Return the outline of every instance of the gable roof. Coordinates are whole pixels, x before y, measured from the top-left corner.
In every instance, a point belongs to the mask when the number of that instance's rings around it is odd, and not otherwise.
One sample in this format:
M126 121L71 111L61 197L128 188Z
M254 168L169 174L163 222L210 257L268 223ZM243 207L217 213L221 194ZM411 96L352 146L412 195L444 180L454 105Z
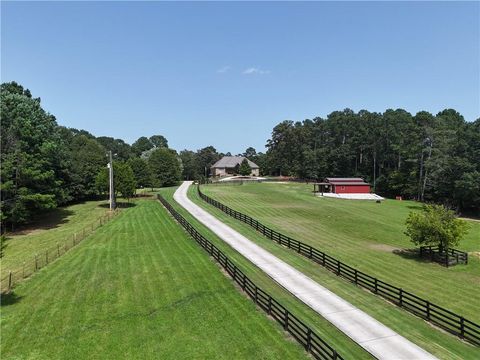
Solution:
M327 181L332 183L335 182L362 182L365 181L361 178L355 177L357 178L339 178L327 177L326 179Z
M365 182L362 178L326 178L327 182L333 185L369 185L369 184Z
M239 156L224 156L223 158L218 161L213 165L212 164L212 168L233 168L237 165L239 165L244 161L242 160L247 159L249 165L252 169L259 168L259 166L246 158L242 156L238 157Z

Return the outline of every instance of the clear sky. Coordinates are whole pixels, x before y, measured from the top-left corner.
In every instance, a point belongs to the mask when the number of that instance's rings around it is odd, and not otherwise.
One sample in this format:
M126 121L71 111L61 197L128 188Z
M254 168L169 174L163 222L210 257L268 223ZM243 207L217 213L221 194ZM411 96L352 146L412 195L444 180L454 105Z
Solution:
M123 139L130 143L142 135L163 134L174 149L193 149L213 145L220 151L243 152L248 145L262 151L274 125L283 120L302 120L344 109L382 111L388 108L403 108L413 113L423 109L435 113L445 108L455 108L470 121L480 117L480 3L412 2L333 3L321 2L178 3L134 2L70 3L66 2L16 3L2 1L1 81L16 81L30 89L35 97L41 97L44 108L56 116L59 124L88 130L97 136L105 135Z

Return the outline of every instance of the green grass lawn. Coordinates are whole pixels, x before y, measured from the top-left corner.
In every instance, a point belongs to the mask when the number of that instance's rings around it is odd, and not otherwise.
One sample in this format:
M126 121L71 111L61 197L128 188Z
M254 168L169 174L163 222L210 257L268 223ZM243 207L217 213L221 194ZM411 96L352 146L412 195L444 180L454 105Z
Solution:
M265 183L236 186L203 186L204 192L234 209L245 213L278 231L318 248L360 270L384 280L480 323L480 306L478 301L472 301L480 298L480 261L477 254L480 250L480 223L471 221L469 234L457 248L470 252L469 265L460 265L448 268L413 257L404 250L414 247L403 233L405 219L410 210L419 210L422 206L416 202L387 200L379 204L368 201L344 200L314 197L311 192L311 186L303 184L270 184Z
M308 357L303 349L286 335L279 326L236 289L232 281L226 277L208 256L173 220L157 201L141 200L135 206L125 210L83 242L56 261L16 287L13 295L2 298L1 317L1 359L56 359L60 358L81 359L179 359L184 358L205 359L216 358L295 359Z
M0 264L3 273L22 267L24 261L31 262L36 253L43 254L45 250L54 247L59 243L61 245L68 239L70 242L74 233L79 233L82 229L98 220L108 210L106 207L107 201L89 201L86 202L56 209L44 214L36 219L33 223L26 227L13 233L7 234L6 246L4 250L4 256L0 259Z
M293 251L280 246L260 234L250 227L230 217L219 210L201 200L196 193L196 189L192 187L189 191L189 197L195 202L230 226L243 234L278 257L295 267L319 283L407 338L438 357L448 359L474 359L480 357L480 349L469 344L464 343L456 337L445 333L419 318L387 302L383 299L357 287L307 259ZM235 198L243 186L235 186L219 187L210 187L203 192L222 194L226 203L228 199ZM253 184L248 186L258 190L257 186L270 187L274 184ZM245 185L244 192L252 191ZM472 300L470 306L475 307L476 303ZM293 208L298 209L299 205L294 203ZM291 186L289 185L277 184L280 186ZM262 188L270 192L269 188ZM401 279L407 279L406 275ZM220 195L214 197L219 199ZM373 203L378 206L383 206L378 204ZM317 199L321 201L325 199Z
M293 296L240 254L219 238L211 231L189 214L186 210L173 200L173 194L177 187L165 188L159 191L172 205L179 213L183 216L204 236L213 243L236 263L246 275L260 287L271 295L309 326L321 337L339 352L345 359L372 359L371 355L332 325L303 303ZM191 195L197 194L191 190Z

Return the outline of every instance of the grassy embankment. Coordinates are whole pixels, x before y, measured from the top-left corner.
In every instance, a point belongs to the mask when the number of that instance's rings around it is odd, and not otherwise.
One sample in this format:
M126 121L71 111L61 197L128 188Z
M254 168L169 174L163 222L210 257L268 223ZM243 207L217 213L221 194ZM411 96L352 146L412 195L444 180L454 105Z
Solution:
M90 201L65 207L58 208L38 217L33 223L19 230L12 233L7 233L3 256L0 261L3 274L9 270L15 270L21 267L24 261L31 262L36 254L43 254L45 250L54 247L58 244L62 245L67 240L71 241L73 234L81 232L85 227L89 226L99 219L108 210L106 201Z
M135 359L156 358L174 359L183 358L306 358L306 354L298 344L288 338L280 327L255 308L254 304L240 293L199 246L176 224L159 203L149 200L139 200L134 207L128 208L58 260L15 288L14 293L2 299L1 342L2 359L35 358L42 359L65 358L85 359L96 358L131 358Z
M360 269L428 299L478 321L478 304L471 299L479 299L479 260L473 259L468 266L458 266L447 269L436 264L420 261L398 252L411 246L402 232L404 219L410 210L420 205L413 202L384 201L381 205L371 202L349 201L313 197L309 186L298 184L249 184L240 186L204 186L204 192L218 200L261 221L266 225L327 252L343 261ZM240 232L344 298L411 340L439 357L450 358L474 358L479 356L480 350L432 327L422 320L343 280L292 251L281 247L264 237L248 226L228 216L212 206L205 203L196 195L196 189L192 188L188 196L198 204ZM475 249L475 234L478 230L478 224L473 224L463 248L470 251ZM459 305L457 299L463 300Z

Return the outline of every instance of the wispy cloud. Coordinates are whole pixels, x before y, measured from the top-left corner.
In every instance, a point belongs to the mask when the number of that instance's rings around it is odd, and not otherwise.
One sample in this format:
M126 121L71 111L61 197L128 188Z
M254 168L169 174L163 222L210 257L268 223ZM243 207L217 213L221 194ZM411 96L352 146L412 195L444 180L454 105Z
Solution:
M260 75L269 74L270 72L269 70L265 70L255 67L251 67L246 69L243 71L243 74L248 75L253 75L257 74Z
M217 68L217 73L224 73L228 72L231 68L231 67L227 65L222 67L218 69Z

